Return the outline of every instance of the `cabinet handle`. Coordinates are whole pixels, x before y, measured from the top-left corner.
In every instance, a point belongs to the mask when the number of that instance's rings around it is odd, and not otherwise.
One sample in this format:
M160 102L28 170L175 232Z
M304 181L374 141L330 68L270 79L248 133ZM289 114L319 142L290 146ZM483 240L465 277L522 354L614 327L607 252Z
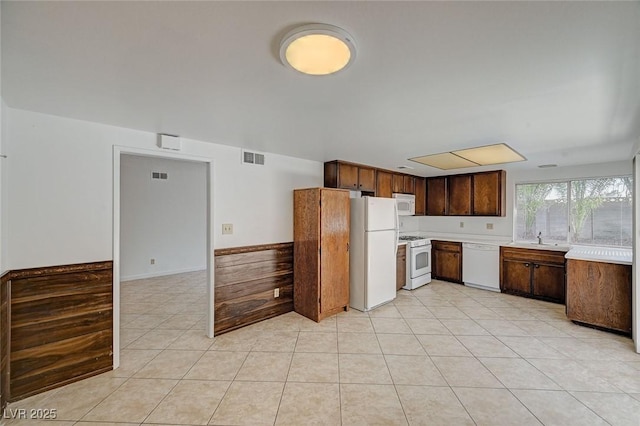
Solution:
M538 264L534 264L535 268L539 268L541 266Z
M349 249L350 247L348 242L346 248L347 246L347 252L349 252Z
M526 267L529 267L531 265L528 263L524 263L525 268Z

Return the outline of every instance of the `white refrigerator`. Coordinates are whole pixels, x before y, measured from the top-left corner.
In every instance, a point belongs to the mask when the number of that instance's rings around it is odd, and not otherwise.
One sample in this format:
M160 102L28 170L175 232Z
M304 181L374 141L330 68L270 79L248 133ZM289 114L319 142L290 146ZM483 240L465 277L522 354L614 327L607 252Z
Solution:
M396 296L396 260L398 237L398 219L396 203L393 198L365 197L351 199L350 238L350 307L362 311L368 311L376 307L393 300Z

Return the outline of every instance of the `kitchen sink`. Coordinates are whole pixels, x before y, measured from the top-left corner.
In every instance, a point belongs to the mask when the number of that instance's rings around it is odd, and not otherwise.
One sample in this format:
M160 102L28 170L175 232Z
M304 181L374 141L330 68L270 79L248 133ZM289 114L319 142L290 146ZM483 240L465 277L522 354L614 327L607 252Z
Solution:
M540 244L536 242L513 242L508 245L510 246L517 247L534 249L549 250L568 251L571 247L568 245L564 245L556 243L544 243Z

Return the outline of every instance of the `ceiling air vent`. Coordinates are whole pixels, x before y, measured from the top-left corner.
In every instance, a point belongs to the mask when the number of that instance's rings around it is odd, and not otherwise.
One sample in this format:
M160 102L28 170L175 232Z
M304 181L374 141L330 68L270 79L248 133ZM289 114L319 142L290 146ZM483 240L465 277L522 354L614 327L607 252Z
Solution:
M152 172L152 179L156 179L167 180L168 178L168 174L164 172Z
M243 150L242 151L242 162L246 164L250 164L263 165L265 164L265 155L261 153L254 152Z

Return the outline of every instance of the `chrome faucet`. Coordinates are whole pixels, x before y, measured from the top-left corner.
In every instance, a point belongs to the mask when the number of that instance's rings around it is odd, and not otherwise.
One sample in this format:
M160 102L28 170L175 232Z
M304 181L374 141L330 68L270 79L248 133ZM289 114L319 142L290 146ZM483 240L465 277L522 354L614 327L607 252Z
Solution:
M540 231L537 237L538 241L538 244L541 244L539 245L543 244L542 239L542 234Z

